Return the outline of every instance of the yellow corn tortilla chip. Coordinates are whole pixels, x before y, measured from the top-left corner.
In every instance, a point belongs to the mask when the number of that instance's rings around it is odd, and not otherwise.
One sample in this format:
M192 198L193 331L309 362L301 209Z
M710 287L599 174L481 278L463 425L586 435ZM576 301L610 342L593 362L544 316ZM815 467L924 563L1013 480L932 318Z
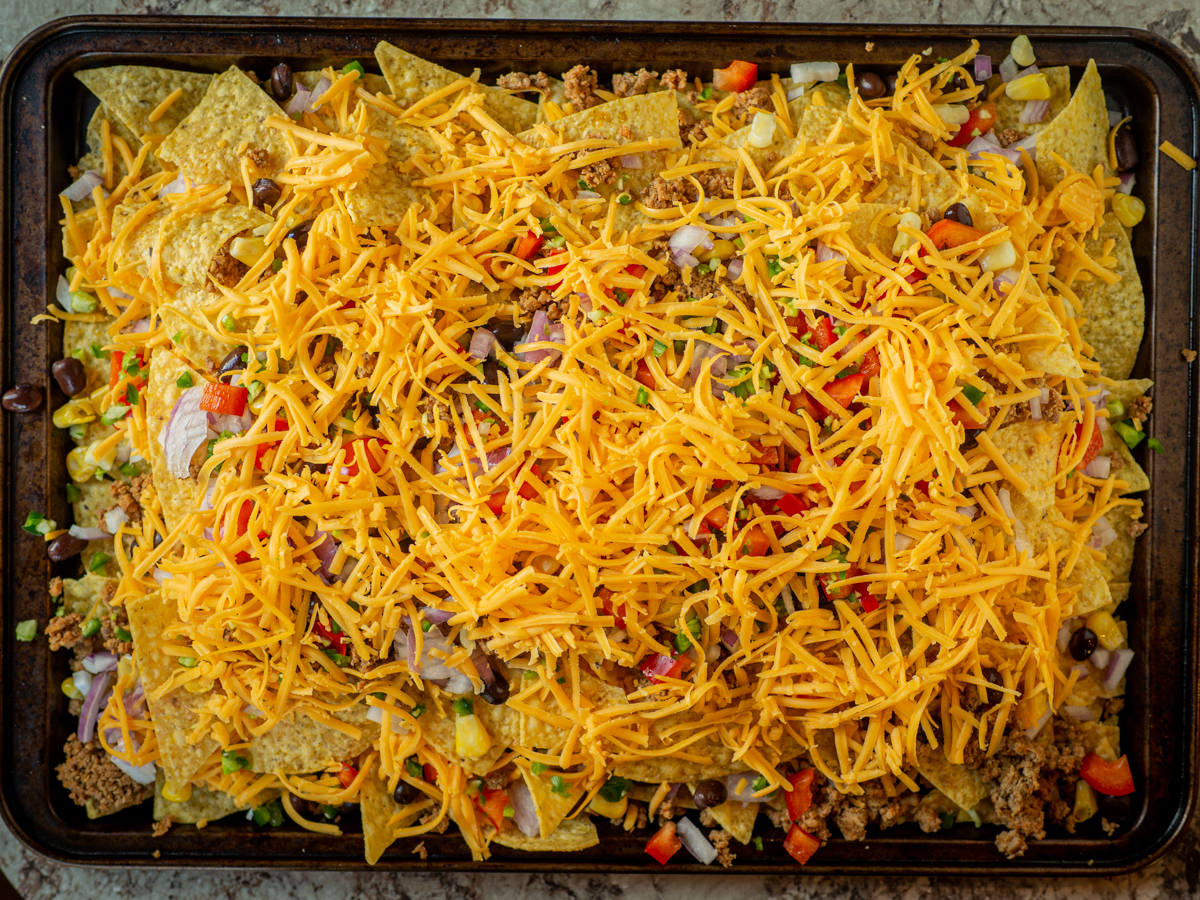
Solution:
M1143 506L1139 503L1134 506L1118 506L1106 514L1106 518L1117 534L1117 539L1104 548L1105 557L1103 567L1108 573L1110 581L1116 583L1129 583L1135 551L1135 538L1129 534L1129 527L1136 521L1140 520ZM1110 593L1114 592L1110 584Z
M414 166L403 172L403 165L419 153L433 159L440 151L424 131L401 123L392 116L369 104L361 104L357 115L358 133L370 134L388 141L385 162L375 164L345 197L347 208L357 223L384 226L398 226L411 206L419 204L429 195L428 189L415 186L414 182L426 176Z
M1040 512L1054 504L1054 479L1056 474L1058 454L1065 431L1064 426L1045 420L1025 420L1002 428L993 435L993 440L1007 462L1026 482L1028 486L1022 493L1026 500Z
M1079 554L1074 567L1069 575L1059 581L1060 586L1077 589L1073 603L1063 611L1063 616L1084 615L1108 605L1112 600L1107 581L1099 566L1086 550ZM1050 542L1056 542L1062 555L1071 540L1068 532L1058 525L1066 520L1056 506L1043 510L1038 510L1021 494L1012 494L1011 501L1014 514L1024 527L1026 538L1034 549L1034 554L1041 554Z
M215 256L237 236L274 221L267 213L247 206L232 204L224 204L185 218L171 218L171 207L164 206L135 228L115 256L113 263L118 269L134 264L140 274L148 274L155 246L161 237L163 275L169 282L203 289L209 284L209 270ZM134 204L123 204L113 211L113 227L115 234L140 208Z
M116 580L89 572L79 579L63 579L63 594L60 601L65 608L65 613L75 613L86 617L102 602L101 598L110 583L116 587Z
M951 762L945 755L943 748L939 747L935 750L931 749L919 756L918 772L963 810L972 810L986 797L990 796L990 789L976 768Z
M286 774L299 774L315 772L357 756L370 748L379 734L379 725L366 717L367 709L366 704L360 703L345 709L324 714L359 729L361 735L357 738L325 725L306 715L302 709L283 719L263 735L256 737L242 753L250 761L252 769L257 772L282 772Z
M1110 427L1102 430L1102 445L1100 453L1109 455L1112 459L1111 473L1126 483L1128 486L1118 491L1122 495L1149 490L1150 484L1148 475L1134 458L1125 441Z
M846 88L835 82L824 82L814 84L804 91L802 95L788 102L789 113L793 123L799 123L807 109L813 104L816 95L820 94L826 107L841 111L847 107L849 100L849 92ZM788 78L782 80L786 92L790 90L796 85Z
M1120 730L1118 726L1098 721L1078 723L1077 727L1082 734L1085 747L1107 761L1114 762L1118 760L1121 754L1120 747Z
M92 347L102 348L111 341L108 332L110 322L83 322L69 321L64 324L63 335L63 345L64 355L71 356L76 350L83 351L80 361L84 368L87 378L85 394L89 393L102 385L107 385L110 375L110 359L106 356L98 356L93 352Z
M1099 239L1084 241L1086 252L1094 258L1101 256L1102 247L1110 239L1115 241L1111 253L1117 262L1112 271L1121 279L1111 286L1095 276L1086 281L1076 280L1071 287L1081 302L1084 321L1080 326L1081 337L1091 346L1105 376L1119 380L1128 378L1134 366L1144 333L1145 321L1145 298L1127 232L1113 214L1107 214L1101 226Z
M505 752L506 746L490 725L504 715L502 711L506 707L495 707L477 699L474 704L476 714L492 738L491 748L481 758L469 759L458 755L455 738L456 728L456 715L452 710L449 702L445 702L445 715L440 715L436 704L427 692L424 699L427 711L421 718L420 723L425 740L445 757L474 775L485 776L494 768L497 761Z
M1154 382L1149 379L1129 379L1117 381L1114 385L1109 387L1110 400L1114 399L1120 401L1128 410L1136 400L1147 394L1154 387Z
M727 831L740 843L744 845L749 844L753 836L753 830L759 811L760 804L746 803L728 800L708 810L720 827Z
M174 351L195 368L202 371L215 371L227 355L238 346L236 342L220 339L223 330L216 325L224 299L224 295L181 284L170 301L159 308L165 334L180 336L174 342Z
M521 774L532 798L542 838L548 838L553 833L582 798L581 788L573 787L567 781L566 794L555 792L551 780L555 773L548 771L536 776L529 769L521 768Z
M160 435L182 391L176 382L185 373L191 374L194 384L202 384L202 379L198 373L165 348L156 348L151 356L146 390L148 442L154 485L162 507L164 522L172 530L193 510L197 481L191 478L181 479L171 474L167 467Z
M1068 104L1071 98L1069 66L1060 66L1039 69L1045 75L1050 88L1050 108L1042 122L1036 123L1022 123L1018 120L1026 105L1026 101L1010 99L1006 93L1002 93L995 99L996 117L993 132L997 134L1009 129L1016 131L1022 138L1046 129ZM996 75L988 81L988 89L989 93L1001 83L1000 76Z
M169 679L178 667L176 658L165 653L166 633L180 624L174 604L157 591L127 603L127 610L139 673L146 692L147 700L159 746L161 768L165 771L166 783L175 791L180 790L220 747L216 740L208 736L195 743L190 743L188 737L197 722L197 710L206 703L207 694L194 694L182 689L176 689L159 698L154 695Z
M109 122L111 135L123 139L135 157L139 151L142 141L101 103L90 120L86 133L86 140L90 151L75 164L80 171L94 170L103 173L104 168L102 152L103 148L101 122L105 120ZM123 157L114 143L113 150L113 183L114 188L129 173ZM155 174L163 168L153 153L149 153L142 169L144 175ZM64 244L68 239L64 228Z
M548 91L539 95L537 104L538 109L534 124L549 121L547 117L547 101L553 101L560 109L566 104L565 89L565 83L558 79L550 78L550 87Z
M197 184L242 183L241 160L251 150L265 150L266 160L263 165L252 166L258 177L275 177L290 158L289 147L281 132L264 124L270 115L284 116L282 111L267 93L233 65L225 72L215 77L201 101L160 145L157 152L160 159L173 163Z
M121 65L80 71L74 76L87 87L122 124L138 137L138 142L131 147L136 151L141 145L141 136L146 134L165 135L173 131L200 102L213 79L212 75L153 67ZM150 116L160 104L178 89L183 93L154 121L150 121Z
M505 829L493 837L492 843L513 849L528 852L569 852L582 850L595 846L599 843L597 830L591 819L584 814L573 819L563 821L553 833L547 837L530 838L515 828Z
M1108 128L1108 117L1101 80L1094 59L1089 61L1071 99L1058 115L1037 135L1037 168L1041 184L1050 189L1066 176L1062 167L1052 160L1051 153L1057 154L1076 171L1090 176L1097 165L1104 164L1107 158L1106 143Z
M1067 341L1066 333L1055 317L1048 312L1042 311L1030 326L1029 334L1038 336L1021 343L1023 358L1029 367L1045 373L1072 378L1080 378L1084 374Z
M371 865L376 864L386 850L395 841L395 828L408 826L417 816L416 812L403 817L394 825L388 825L391 819L401 808L394 798L392 792L388 790L386 781L373 772L363 783L360 795L360 805L364 839L366 861Z
M854 245L865 254L869 255L868 247L873 244L886 256L890 256L898 231L895 223L885 224L892 218L889 214L901 212L901 208L894 204L876 203L860 203L857 208L846 213L845 219L849 224L846 234Z
M222 791L211 790L199 785L193 785L188 799L184 801L172 801L165 798L161 792L165 783L165 776L161 766L158 770L154 791L154 820L158 822L169 815L173 823L194 824L200 821L212 822L248 808L249 804L239 805L232 796ZM272 798L263 795L271 793L277 796L276 792L266 792L257 799L260 804Z
M460 75L414 55L385 41L376 46L375 55L395 100L403 106L407 106L460 79ZM538 108L536 104L491 86L480 85L484 98L484 109L498 124L514 135L535 123Z

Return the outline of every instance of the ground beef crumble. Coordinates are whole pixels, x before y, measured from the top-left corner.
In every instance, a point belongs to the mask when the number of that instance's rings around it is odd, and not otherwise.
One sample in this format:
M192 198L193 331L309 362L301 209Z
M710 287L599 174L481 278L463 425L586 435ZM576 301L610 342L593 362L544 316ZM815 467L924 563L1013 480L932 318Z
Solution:
M560 321L565 308L557 301L551 292L543 288L532 287L523 289L517 296L517 304L524 313L532 314L539 310L544 310L549 321Z
M1002 146L1006 147L1022 139L1025 135L1013 128L1006 128L996 131L996 137L1000 142Z
M687 74L683 69L674 69L668 70L661 76L660 82L664 88L680 91L685 90L689 85Z
M636 818L635 829L640 830L646 828L648 820L647 808L639 804L637 807L637 814Z
M1189 363L1195 362L1197 358L1197 351L1189 348L1183 348L1180 352L1184 360Z
M63 578L55 576L49 583L48 588L49 596L52 598L58 598L63 595L64 589Z
M269 155L268 151L262 148L250 148L244 154L254 165L260 169L265 168L269 162Z
M598 82L598 77L595 71L589 69L586 65L580 64L563 74L565 99L571 103L576 111L581 111L592 108L602 102L595 92Z
M678 110L678 122L680 139L682 143L698 143L706 139L707 135L703 122L697 120L689 110L681 106Z
M922 805L917 808L914 818L916 822L923 832L928 833L937 833L941 828L941 818L937 810L931 806L927 805Z
M754 109L771 112L775 109L771 99L771 86L766 83L760 83L738 94L732 109L733 115L739 119L747 116Z
M452 421L452 416L448 404L441 402L431 395L427 395L420 400L417 405L417 411L422 416L429 415L431 420L439 418L445 421Z
M730 848L732 836L729 832L722 829L710 831L708 836L710 841L717 853L717 860L721 866L727 868L731 866L737 855Z
M636 73L613 74L613 93L619 98L631 97L647 93L657 80L659 76L657 72L650 71L640 67Z
M1135 521L1130 523L1126 530L1129 536L1135 538L1139 536L1146 531L1149 527L1147 523L1140 521Z
M75 613L70 613L63 616L56 616L51 619L46 628L46 633L51 651L56 651L63 648L72 649L81 641L87 640L82 637L81 628L82 617Z
M602 159L578 169L576 173L580 179L586 183L590 189L594 190L600 185L613 183L617 178L617 171L616 167L611 159ZM590 150L579 150L572 155L572 159L578 159L587 155L593 151ZM589 133L586 137L590 139L601 139L604 137L597 133Z
M170 816L165 816L155 823L152 829L152 835L155 837L163 837L169 830L173 823Z
M131 524L138 525L141 520L141 508L137 498L141 491L135 491L133 482L118 481L111 482L109 488L110 494L115 502L115 508L120 508L126 515ZM141 488L141 481L137 487ZM138 476L139 480L144 476Z
M227 287L233 287L238 283L249 269L245 264L233 257L229 251L229 244L217 251L209 267L209 273L214 283ZM209 283L208 288L210 292L215 292L215 288Z
M549 76L542 72L532 76L525 73L515 72L498 77L497 86L502 89L516 91L532 92L536 91L548 95L552 86L552 81Z
M437 817L439 810L431 809L424 814L419 820L419 824L424 825L434 820ZM432 832L440 834L445 833L450 823L449 816L443 818L437 825L432 828Z
M69 792L72 800L79 806L90 804L95 815L104 815L144 801L153 795L153 785L139 785L114 764L97 741L81 744L76 735L72 734L64 747L65 761L56 767L59 780Z
M1151 414L1153 407L1153 402L1151 397L1143 396L1136 399L1130 404L1129 412L1129 418L1140 425Z
M124 607L116 607L111 609L110 614L102 619L100 635L105 649L119 656L131 654L133 649L132 643L121 638L117 633L118 628L128 635L128 618ZM110 583L115 594L115 581Z

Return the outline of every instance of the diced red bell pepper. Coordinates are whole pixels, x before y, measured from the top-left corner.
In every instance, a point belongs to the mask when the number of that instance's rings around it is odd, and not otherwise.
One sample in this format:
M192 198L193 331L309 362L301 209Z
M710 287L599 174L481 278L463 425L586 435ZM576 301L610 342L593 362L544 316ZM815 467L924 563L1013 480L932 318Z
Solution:
M779 448L775 446L765 447L758 441L750 441L749 445L751 449L751 463L757 465L772 469L779 467Z
M613 602L613 592L607 588L603 588L597 593L600 600L600 611L606 615L611 615L614 619L615 624L618 629L624 630L626 626L623 614L623 604Z
M795 413L802 408L818 423L822 422L830 413L813 397L806 391L802 390L800 394L788 396L789 409Z
M220 383L210 383L205 385L200 404L200 409L220 415L241 416L245 411L249 392L245 386Z
M506 490L500 490L491 494L486 502L487 506L495 515L500 516L503 511L507 494Z
M819 840L797 825L793 824L790 828L783 845L785 850L800 864L804 865L814 855L821 845Z
M643 674L653 683L658 683L664 678L677 678L686 663L686 657L682 655L673 657L662 654L655 654L644 658L639 667Z
M640 279L645 275L646 269L644 265L633 263L625 268L625 272L635 278Z
M735 60L725 69L714 70L713 85L717 90L731 92L743 92L753 86L757 80L757 64L740 60Z
M978 240L986 235L986 232L951 219L943 218L931 226L927 234L934 246L939 250L958 246Z
M319 620L314 622L313 631L318 635L323 638L339 653L345 655L346 651L345 637L345 633L334 633L330 628L326 626Z
M987 102L972 110L967 121L961 125L959 131L946 143L950 146L958 147L967 145L972 139L992 130L996 122L996 111L994 103Z
M986 411L976 407L978 419L957 399L952 399L948 404L953 414L951 420L953 424L961 425L965 428L973 430L983 428L987 421Z
M756 557L765 555L770 552L771 547L769 536L760 526L755 526L748 529L745 533L743 544L743 552L747 555Z
M825 386L826 394L844 408L848 408L861 391L864 378L863 374L857 373L837 379Z
M536 462L532 462L528 469L527 479L523 480L518 490L518 495L523 498L529 500L535 499L538 495L537 491L529 481L530 480L541 482L541 474Z
M240 537L246 533L253 510L254 502L249 499L244 499L236 510L236 518L233 523L234 527L233 537ZM228 531L229 518L233 516L228 516L221 532Z
M789 781L793 789L786 794L786 800L789 817L793 822L797 821L811 808L812 798L811 786L815 776L815 769L805 769L790 776Z
M862 356L859 363L859 372L864 379L868 379L880 373L881 370L878 351L873 348Z
M343 467L345 477L352 477L358 474L360 462L367 465L373 473L377 474L382 471L387 443L381 439L368 437L351 439L344 444L345 456Z
M513 255L520 259L525 260L531 259L541 247L544 241L544 236L536 234L533 230L529 230L526 236L522 237L516 244L513 250Z
M792 317L786 317L784 321L798 340L802 340L808 334L812 332L813 327L808 321L806 316L802 314Z
M703 520L710 528L717 529L724 531L728 525L730 516L728 508L724 506L717 506L704 515Z
M282 437L257 445L255 459L255 469L263 470L262 459L268 450L282 441ZM270 432L275 433L286 432L288 429L288 422L286 419L276 418L272 424Z
M427 763L423 765L424 780L428 783L433 784L437 784L437 769L431 764Z
M661 864L665 865L674 854L683 846L676 832L676 825L674 821L669 821L646 843L645 851Z
M358 774L357 768L344 763L342 768L338 773L338 780L343 788L348 788L354 781Z
M1135 788L1126 754L1114 762L1106 761L1094 753L1089 753L1083 759L1080 771L1081 777L1097 792L1110 796L1124 796L1134 792Z
M635 376L635 380L644 386L650 389L654 389L657 387L655 377L646 360L643 359L638 361Z
M109 387L115 387L121 379L124 356L124 351L116 350L110 351L110 374Z
M810 508L809 504L802 498L795 494L784 494L784 496L776 500L775 504L777 508L783 515L796 517L801 515Z
M566 264L552 266L546 269L545 274L550 275L555 275L560 273L566 268ZM553 291L557 290L562 285L562 281L558 281L548 286L548 290Z
M1077 467L1079 469L1086 468L1096 457L1102 447L1103 443L1099 425L1095 424L1088 445ZM1076 425L1075 431L1077 445L1081 438L1083 426L1082 422Z
M507 821L503 810L510 805L507 793L504 789L492 789L483 786L474 801L498 830L502 829Z
M834 344L840 337L833 331L832 320L826 316L821 316L813 330L817 346L819 350L823 351Z

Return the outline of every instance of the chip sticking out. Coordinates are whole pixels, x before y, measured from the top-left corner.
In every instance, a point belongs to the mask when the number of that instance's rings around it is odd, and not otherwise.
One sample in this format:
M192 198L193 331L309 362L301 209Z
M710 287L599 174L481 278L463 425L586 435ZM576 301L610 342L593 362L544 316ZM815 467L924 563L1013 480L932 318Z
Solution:
M513 849L529 852L567 852L583 850L597 845L599 841L597 830L591 819L583 815L562 822L553 833L546 837L528 837L517 829L505 829L492 837L492 843Z
M901 208L893 204L879 203L860 203L855 209L846 211L846 221L850 224L845 234L857 248L866 255L872 256L869 249L872 244L885 256L889 256L898 233L896 222Z
M107 190L115 187L128 174L129 168L114 138L122 139L130 151L131 158L136 157L142 142L101 103L91 118L86 133L86 141L90 150L76 164L80 171L97 171L103 176L108 174L112 177L104 183ZM111 173L106 173L103 153L102 122L108 120L112 150L111 158L112 168ZM142 170L143 174L154 174L161 171L161 166L152 153L147 157ZM64 242L68 239L64 229Z
M744 845L749 843L753 836L753 830L761 804L757 803L743 803L732 799L725 802L709 808L709 812L720 827L727 831L740 843Z
M583 797L583 790L577 785L552 769L535 776L528 768L521 767L521 774L532 798L542 838L549 838Z
M289 146L281 132L264 124L269 115L283 115L277 104L241 70L234 66L214 78L202 100L157 149L159 159L173 163L197 184L243 183L242 160L247 156L252 160L251 171L254 178L276 176L290 158Z
M1100 454L1108 454L1112 460L1111 474L1126 483L1126 487L1118 489L1114 492L1121 495L1141 492L1149 489L1150 485L1149 477L1132 455L1126 442L1111 427L1103 430Z
M1050 88L1049 109L1042 121L1037 123L1021 123L1020 117L1028 101L1016 100L1009 97L1006 92L1002 92L995 98L996 118L993 133L998 134L1008 129L1012 129L1023 136L1034 134L1047 128L1051 123L1068 104L1071 98L1069 66L1060 66L1039 69L1045 75ZM994 90L1001 82L998 75L988 81L989 91Z
M407 106L459 80L463 76L420 58L387 42L382 42L375 48L375 56L397 103ZM512 95L495 87L479 85L484 94L484 110L501 126L514 135L532 125L537 117L537 104Z
M992 437L993 442L1003 455L1005 460L1025 483L1020 492L1040 513L1054 504L1055 494L1054 481L1057 470L1058 456L1065 430L1061 425L1043 420L1026 420L999 429Z
M76 72L76 78L86 86L123 125L139 138L133 149L140 147L140 137L147 134L166 135L173 131L200 102L213 79L212 75L152 67L122 65ZM170 99L169 105L162 107Z
M146 389L148 445L155 489L162 507L164 522L169 530L176 528L196 505L194 499L197 483L194 479L180 479L171 474L167 467L165 455L160 435L172 410L182 394L178 381L186 372L194 385L203 384L203 379L199 372L191 368L168 350L159 347L153 351L150 358L148 382Z
M375 864L395 839L395 830L409 825L418 816L417 812L408 813L393 824L391 820L402 808L395 800L385 781L380 778L376 772L372 772L364 780L361 788L359 801L361 809L366 861L371 865Z
M1094 60L1089 60L1087 68L1077 84L1073 97L1062 110L1037 136L1037 168L1040 181L1047 189L1054 187L1066 174L1061 166L1052 159L1051 154L1057 154L1077 172L1090 175L1097 165L1105 164L1107 155L1108 116L1101 80Z
M1081 378L1084 374L1068 342L1066 333L1055 317L1048 312L1041 311L1030 325L1027 333L1034 337L1022 343L1024 359L1029 367L1051 375L1059 375L1070 378Z
M159 309L164 332L170 336L180 335L175 342L175 351L194 367L202 371L215 369L224 358L235 348L235 344L221 341L217 335L221 333L217 321L225 304L223 295L181 284L170 301Z
M200 821L213 822L239 811L243 811L252 805L260 805L279 795L277 791L264 792L255 798L256 802L239 804L233 796L222 791L211 790L199 785L193 785L187 799L182 801L167 800L162 792L165 782L165 774L160 766L157 775L154 794L154 818L157 822L169 816L174 823L194 824Z
M188 741L211 690L194 694L179 685L163 694L159 693L180 668L178 655L166 653L166 648L172 641L170 636L181 624L176 613L176 604L157 592L128 601L127 610L140 675L159 745L160 761L168 786L177 794L220 747L216 740L207 736L194 743Z
M1080 335L1092 348L1105 376L1118 380L1128 378L1134 366L1143 335L1145 322L1145 300L1127 231L1112 214L1107 214L1101 226L1099 240L1086 240L1084 248L1093 259L1101 256L1104 246L1109 240L1113 241L1111 253L1116 265L1110 270L1120 278L1113 285L1094 275L1087 281L1076 279L1071 287L1081 302L1084 321L1080 326Z
M488 750L481 757L472 759L460 756L457 751L456 738L456 714L446 702L444 713L440 713L438 704L427 692L421 701L426 705L427 711L420 719L423 734L427 742L449 761L458 765L473 775L485 776L491 772L497 761L504 753L506 748L503 742L495 739L496 722L509 714L506 706L494 706L476 698L473 704L475 714L493 739ZM442 695L443 702L447 699Z
M982 800L990 795L990 788L977 769L961 763L954 763L947 759L942 746L919 755L918 772L964 811L973 810ZM967 690L974 689L968 686Z
M253 739L243 753L249 760L255 772L282 772L286 774L303 774L321 770L345 760L352 759L369 749L379 734L379 725L366 717L366 704L358 703L346 709L322 713L331 721L343 723L342 729L322 723L304 712L297 712L279 721L266 733Z
M403 124L390 115L368 104L362 103L356 117L357 133L370 135L387 141L386 160L373 165L364 177L346 195L346 207L356 222L381 226L398 226L411 206L419 204L430 195L428 189L417 187L415 182L425 177L424 173L409 161L420 153L431 159L439 152L436 143L422 130Z

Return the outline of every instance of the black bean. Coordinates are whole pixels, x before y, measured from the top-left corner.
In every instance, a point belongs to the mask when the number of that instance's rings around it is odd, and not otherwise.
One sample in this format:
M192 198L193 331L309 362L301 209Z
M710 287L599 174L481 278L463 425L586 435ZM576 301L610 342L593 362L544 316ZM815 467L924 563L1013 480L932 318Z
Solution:
M252 185L253 199L253 206L262 209L274 205L279 199L281 195L281 188L276 182L268 178L260 178Z
M1069 651L1073 659L1079 662L1088 660L1096 649L1098 644L1098 635L1093 631L1085 626L1078 629L1071 635L1068 646Z
M1114 146L1118 172L1126 172L1135 168L1140 160L1136 142L1129 127L1129 122L1117 129L1114 140Z
M959 202L951 205L944 213L944 218L955 221L973 228L973 218L969 210L964 203Z
M1124 820L1129 817L1133 810L1133 800L1132 795L1116 796L1105 795L1097 792L1099 810L1103 817L1113 822Z
M982 671L983 676L989 685L997 687L1004 687L1003 678L997 670L986 666ZM987 698L986 705L990 707L999 702L1003 695L1000 692L988 689L987 694Z
M495 360L489 359L484 362L483 369L483 382L490 384L499 384L499 375L501 364Z
M41 406L43 399L42 390L35 385L19 383L4 393L0 399L0 404L6 411L21 413L33 412Z
M479 696L491 705L503 705L510 696L510 688L508 680L500 672L493 670L494 678L492 682L484 685L483 689Z
M246 367L246 362L241 358L248 352L246 347L242 346L237 348L229 353L222 361L218 370L218 377L227 375L231 373L244 370Z
M726 784L719 780L710 779L699 782L693 792L693 801L696 807L701 810L719 805L725 802L727 798Z
M856 82L858 91L861 97L865 99L875 99L883 96L885 91L885 85L883 79L873 72L858 72L856 75Z
M417 787L405 781L401 781L395 790L393 795L395 802L401 805L407 805L412 803L420 797L423 793Z
M309 232L312 226L312 219L294 226L288 233L286 237L294 240L298 251L303 252L306 246Z
M890 95L894 94L896 89L898 76L893 74L886 77L887 94Z
M524 329L512 323L511 319L492 319L486 325L495 335L498 342L511 352L515 343L524 333Z
M281 63L272 69L270 79L271 92L276 99L282 102L286 100L291 96L293 89L293 80L292 71L289 65Z
M66 357L53 363L51 368L52 374L63 393L69 396L74 396L84 390L86 386L86 371L83 365L79 360L72 357Z
M65 533L54 539L47 547L47 555L52 561L61 562L80 554L87 546L87 541L74 536L69 533Z

